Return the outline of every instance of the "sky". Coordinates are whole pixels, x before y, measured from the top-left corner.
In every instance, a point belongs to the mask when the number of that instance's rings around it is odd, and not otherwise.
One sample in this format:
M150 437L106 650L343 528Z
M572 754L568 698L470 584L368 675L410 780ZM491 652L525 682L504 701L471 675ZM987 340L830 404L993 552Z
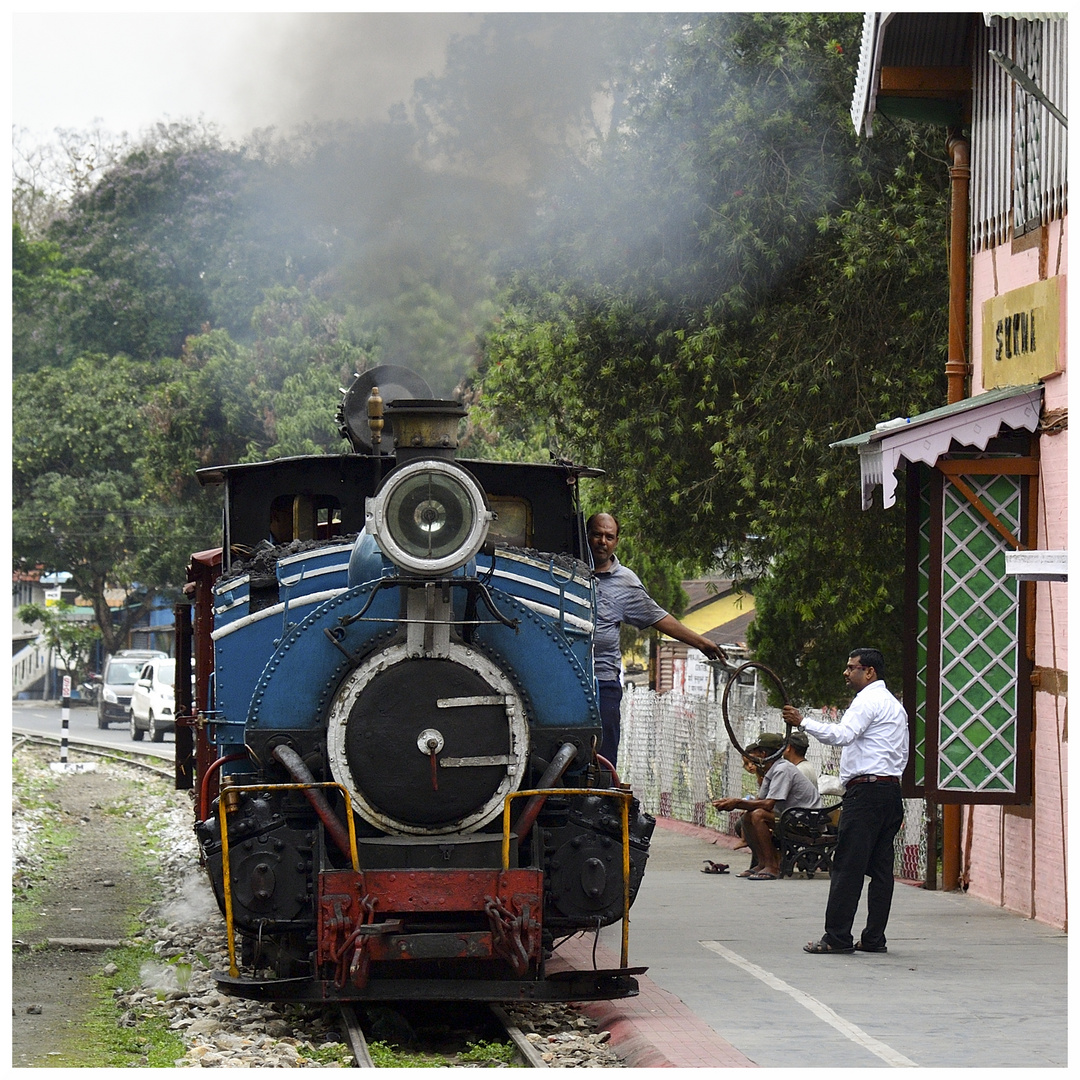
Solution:
M305 120L382 119L391 105L408 99L414 79L442 71L449 34L468 32L478 16L452 13L322 13L289 12L171 13L148 11L144 4L139 11L122 13L34 11L13 13L11 24L11 123L45 141L58 128L88 129L100 125L106 132L136 134L158 120L204 119L217 125L226 137L238 138L257 127L275 126L284 131Z

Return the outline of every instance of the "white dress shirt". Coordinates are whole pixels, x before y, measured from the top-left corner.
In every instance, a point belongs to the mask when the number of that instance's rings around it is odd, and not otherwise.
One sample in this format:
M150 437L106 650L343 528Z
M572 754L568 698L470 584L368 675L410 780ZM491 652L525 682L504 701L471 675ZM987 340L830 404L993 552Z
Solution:
M843 746L840 761L840 781L846 785L853 777L862 775L901 776L908 760L909 744L907 715L903 707L891 693L882 679L872 681L858 693L838 724L804 718L801 727L824 744Z

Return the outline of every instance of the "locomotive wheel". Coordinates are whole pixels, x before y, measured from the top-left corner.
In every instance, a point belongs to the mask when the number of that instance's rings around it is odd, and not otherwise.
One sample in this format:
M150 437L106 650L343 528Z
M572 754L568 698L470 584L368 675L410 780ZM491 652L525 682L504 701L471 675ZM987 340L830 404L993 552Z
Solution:
M129 712L129 724L131 737L133 741L142 741L144 736L143 730L137 726L137 722L133 712Z

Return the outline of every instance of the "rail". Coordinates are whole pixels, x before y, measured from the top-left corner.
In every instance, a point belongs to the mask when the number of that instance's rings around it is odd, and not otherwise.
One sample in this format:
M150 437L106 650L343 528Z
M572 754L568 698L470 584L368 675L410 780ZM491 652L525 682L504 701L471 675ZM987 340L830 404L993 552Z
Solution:
M347 1041L354 1058L355 1063L354 1067L361 1068L374 1068L375 1066L369 1050L366 1038L360 1024L355 1008L348 1004L341 1004L340 1011Z
M354 1059L354 1068L376 1068L355 1007L350 1004L341 1004L339 1008L346 1039ZM502 1007L490 1002L489 1007L496 1020L523 1060L527 1068L549 1068L537 1049L527 1038Z
M80 753L104 759L111 759L126 765L150 772L170 780L174 780L174 771L170 769L162 769L150 764L144 758L133 751L128 753L120 751L106 751L90 744L68 739L67 745L70 750L76 750ZM13 736L20 740L16 747L27 742L39 745L60 745L61 737L44 733L13 730Z

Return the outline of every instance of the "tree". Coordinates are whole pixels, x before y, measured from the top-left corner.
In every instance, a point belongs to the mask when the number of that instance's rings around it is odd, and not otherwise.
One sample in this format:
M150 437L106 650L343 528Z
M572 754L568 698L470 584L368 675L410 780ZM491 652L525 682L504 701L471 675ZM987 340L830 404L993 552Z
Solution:
M858 146L847 115L861 18L853 15L727 13L690 18L639 65L631 112L588 175L559 195L562 210L545 221L543 260L513 275L507 304L485 339L481 393L495 425L522 426L540 417L560 451L607 470L601 493L658 563L671 548L702 569L714 565L758 588L757 657L777 669L793 693L833 701L842 689L834 660L854 643L898 650L902 593L895 560L902 514L860 514L856 463L828 446L893 415L910 415L943 401L946 294L944 215L947 173L923 131L908 125L880 133L869 147Z
M339 388L347 386L353 374L369 366L371 347L354 339L341 315L330 305L304 289L279 287L269 290L251 318L255 337L248 361L251 377L252 406L263 427L261 439L246 450L245 460L313 453L338 452L343 445L335 420L335 408L340 399Z
M30 239L41 239L49 226L63 211L73 198L89 189L131 146L127 133L117 136L95 124L90 130L56 129L52 140L44 144L32 143L27 129L12 129L12 219Z
M76 609L66 602L53 606L44 607L36 604L23 604L16 610L16 617L28 626L42 625L42 634L48 647L56 653L63 669L77 683L85 678L93 646L102 636L99 627L82 619L74 619L70 616Z
M91 602L106 652L122 648L129 630L151 605L160 582L140 574L139 553L154 550L174 531L178 508L160 505L142 480L138 464L146 452L146 430L140 410L154 376L151 366L118 358L86 357L75 361L68 370L47 368L33 374L16 376L13 385L12 528L14 557L18 563L71 572L74 585ZM129 604L114 615L107 596L114 587L127 592Z

